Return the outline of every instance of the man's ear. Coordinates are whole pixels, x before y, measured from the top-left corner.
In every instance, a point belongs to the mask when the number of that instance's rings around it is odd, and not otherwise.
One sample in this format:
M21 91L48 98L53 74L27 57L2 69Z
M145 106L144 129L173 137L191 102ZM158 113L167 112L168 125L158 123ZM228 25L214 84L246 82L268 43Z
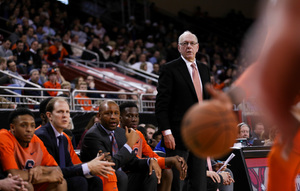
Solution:
M51 121L51 116L52 116L51 112L46 112L46 115L48 119L48 121Z
M12 122L10 125L10 129L13 134L14 134L15 128L15 126Z
M99 111L96 115L97 118L100 119L100 113Z

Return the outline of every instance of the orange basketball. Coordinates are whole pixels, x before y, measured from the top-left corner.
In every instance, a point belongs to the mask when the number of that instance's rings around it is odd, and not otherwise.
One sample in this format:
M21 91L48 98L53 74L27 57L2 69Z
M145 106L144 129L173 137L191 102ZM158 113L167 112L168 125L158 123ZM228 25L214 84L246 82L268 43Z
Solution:
M193 105L186 113L183 119L181 129L182 138L187 148L197 156L203 158L205 158L209 156L215 158L221 157L228 153L235 142L238 134L238 130L237 126L238 122L237 117L233 111L229 111L224 105L218 102L212 101L203 101L203 103Z

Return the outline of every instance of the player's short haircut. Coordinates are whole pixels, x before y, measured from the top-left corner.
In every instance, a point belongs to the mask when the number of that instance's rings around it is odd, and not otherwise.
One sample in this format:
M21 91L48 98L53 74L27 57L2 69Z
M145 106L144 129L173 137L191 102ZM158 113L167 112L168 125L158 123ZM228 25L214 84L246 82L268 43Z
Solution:
M135 102L123 102L123 103L119 105L120 109L120 113L122 114L125 110L127 108L129 108L134 107L138 109L138 107Z
M29 109L25 108L18 108L16 109L10 113L9 118L9 124L14 123L16 118L19 116L24 115L29 115L33 117L34 118L35 118L34 115Z

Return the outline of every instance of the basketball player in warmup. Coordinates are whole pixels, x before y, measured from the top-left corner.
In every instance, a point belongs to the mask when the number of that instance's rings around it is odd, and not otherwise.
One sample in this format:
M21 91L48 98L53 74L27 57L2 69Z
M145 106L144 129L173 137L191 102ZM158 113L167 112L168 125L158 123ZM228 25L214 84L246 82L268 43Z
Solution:
M0 159L3 171L11 174L14 176L19 175L23 180L29 183L25 186L29 190L67 190L66 180L65 182L62 172L53 158L48 152L43 143L34 133L35 129L35 124L34 115L27 109L21 108L15 110L10 114L9 118L10 130L2 129L0 132Z
M187 166L185 160L181 157L177 156L169 157L161 157L156 154L151 148L148 144L144 136L141 132L137 130L139 123L139 114L137 105L133 102L125 102L120 105L120 127L125 129L125 127L134 129L138 133L140 138L137 143L132 147L138 157L141 158L143 156L151 158L156 158L161 169L165 169L162 172L162 179L161 184L158 185L158 190L166 191L171 190L171 186L173 175L172 170L166 168L176 167L180 173L180 177L183 181L185 179L187 171Z
M263 14L253 31L252 38L248 40L254 44L247 45L253 50L253 46L262 41L261 37L264 31L269 31L264 35L266 36L260 54L255 57L255 61L240 77L231 88L231 90L226 94L215 90L211 87L207 87L215 102L222 101L222 104L227 104L229 110L232 110L232 103L238 103L244 98L255 96L256 100L267 120L271 121L279 128L279 133L268 157L269 170L267 190L276 191L295 191L295 178L300 172L300 151L299 110L294 105L300 89L300 77L299 73L300 69L300 25L299 21L300 17L300 0L279 0L277 1L269 1L267 8L263 10Z

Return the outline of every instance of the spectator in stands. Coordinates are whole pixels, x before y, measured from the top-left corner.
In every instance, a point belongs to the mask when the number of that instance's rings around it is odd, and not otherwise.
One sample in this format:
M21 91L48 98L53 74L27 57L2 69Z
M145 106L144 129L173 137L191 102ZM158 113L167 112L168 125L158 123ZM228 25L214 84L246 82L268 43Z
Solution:
M153 69L152 73L156 75L159 75L160 73L160 67L159 63L154 63L153 65Z
M13 54L11 50L10 51L11 41L9 39L5 39L0 47L0 57L2 57L6 59L7 60L13 60Z
M96 27L94 27L94 33L102 40L106 32L106 30L103 26L102 22L100 21L99 20L96 24Z
M45 43L49 42L47 40L47 38L44 31L43 32L43 27L42 25L38 25L36 30L36 34L38 42L42 44Z
M82 76L80 76L74 79L74 83L73 84L75 85L71 85L75 87L74 88L72 88L78 90L79 88L80 83L83 82L84 82L84 77Z
M233 183L234 181L232 177L233 174L232 173L228 168L226 171L225 167L218 173L215 172L219 169L215 169L217 170L211 169L212 170L208 169L206 172L207 178L207 190L210 191L217 191L218 189L221 191L233 191ZM216 165L218 163L213 160L211 160L211 165L215 165L220 167L222 166Z
M15 49L12 51L13 53L15 63L16 61L18 71L22 74L27 74L27 64L26 66L27 61L26 52L24 50L24 45L23 41L19 40L16 43L16 49Z
M19 175L13 176L12 175L10 172L7 177L7 178L2 177L2 174L0 177L0 190L5 191L9 191L17 189L18 190L23 191L27 191L27 189L25 187L28 183L21 178L20 177Z
M67 31L63 36L62 40L62 44L63 46L67 51L70 56L74 55L73 54L73 52L70 43L71 45L70 31Z
M33 27L29 27L26 34L27 34L27 44L30 45L34 42L32 41L37 41L38 39L36 34L34 34L34 30Z
M12 60L7 60L8 71L9 73L14 75L15 76L24 80L24 78L19 74L17 70L17 66L16 63ZM14 84L15 84L19 87L24 87L25 83L25 82L15 78L12 78L13 85Z
M91 75L89 75L87 76L85 81L86 81L88 88L87 86L87 90L90 90L97 91L97 89L95 87L94 77ZM86 96L92 98L100 98L100 94L98 93L86 93Z
M16 24L14 27L14 32L10 35L8 39L9 39L12 44L15 44L17 40L18 40L20 39L22 34L23 34L23 29L22 24Z
M65 82L61 83L61 89L65 89L70 91L67 92L63 91L58 92L57 96L58 95L59 96L66 97L70 97L71 95L72 90L71 89L71 83L67 81L63 81Z
M77 57L75 58L80 58L82 56L84 45L83 43L79 42L79 37L78 35L74 35L72 39L71 45L72 44L75 46L71 46L72 52L73 52L73 56Z
M42 85L46 88L57 89L61 89L61 85L62 84L58 83L57 78L57 73L55 69L53 69L48 72L48 78L49 80ZM54 97L56 96L58 92L56 91L47 91L47 92L50 96Z
M125 102L120 105L120 127L125 129L125 127L134 129L138 133L140 137L138 141L133 147L133 149L139 158L146 157L152 158L156 158L161 169L165 169L162 172L162 180L160 185L158 185L158 190L165 191L171 191L172 176L173 176L171 169L166 168L174 167L178 169L181 173L181 177L182 181L186 176L187 168L186 164L183 158L178 156L170 157L161 157L157 155L147 143L148 141L146 140L141 132L137 130L139 123L139 113L138 108L136 104L132 102ZM147 134L148 136L148 131Z
M153 135L156 131L156 127L154 125L150 124L146 124L145 129L146 129L146 133L147 137L146 138L147 142L149 142L149 140L153 139Z
M1 71L0 73L0 85L4 85L11 84L13 83L11 77L7 75L2 73ZM7 63L6 59L5 59L2 57L0 57L0 70L3 71L5 71L7 68Z
M58 66L54 66L53 69L56 71L57 75L57 80L59 84L60 82L60 84L64 82L65 80L65 79L62 74L61 75L60 68Z
M97 177L91 175L101 175L105 177L111 173L112 169L110 167L115 164L110 162L105 161L101 161L105 156L96 157L98 156L93 157L89 162L85 163L81 163L81 161L76 154L73 148L71 141L67 135L63 134L63 130L68 128L69 124L70 115L69 106L67 102L64 98L60 97L55 97L50 100L46 107L46 114L48 119L48 123L36 130L35 134L43 141L48 151L54 158L57 162L61 168L65 179L67 180L68 190L81 191L95 191L101 191L103 186L101 180ZM58 152L58 145L63 144L64 148L63 155ZM59 139L63 139L60 142Z
M179 57L180 55L178 51L178 46L177 41L174 40L167 49L167 54L166 61L168 62L175 59Z
M265 130L264 124L260 122L259 122L255 124L252 134L252 139L255 139L264 140L264 136Z
M129 67L131 64L129 62L130 58L126 56L128 55L127 52L122 52L120 56L120 61L119 59L118 65L125 67ZM124 70L120 69L118 70L122 71Z
M241 123L239 124L238 125L239 131L238 138L250 138L250 127L245 123Z
M39 83L42 84L43 84L48 81L48 76L49 64L45 63L42 63L41 66L40 75L40 79Z
M71 30L71 35L74 36L78 36L78 44L79 42L82 46L87 40L87 34L83 31L82 30L79 25L74 25L73 30Z
M81 54L81 59L84 60L96 61L97 59L97 57L93 54L91 54L91 53L87 51L83 51L82 56ZM86 49L90 51L93 51L93 42L87 42L86 45Z
M0 97L0 103L1 101L0 106L0 108L5 109L15 109L17 105L12 102L8 100L3 97Z
M152 149L153 151L157 145L161 140L162 139L162 135L161 132L157 131L153 134L152 140L151 138L148 142L149 145Z
M30 72L30 77L29 82L31 82L35 84L41 86L39 87L43 87L43 85L39 83L40 76L39 75L39 71L36 69L32 69ZM41 96L41 91L35 90L24 90L24 94L26 95ZM36 88L36 87L28 83L26 83L24 87Z
M10 173L14 176L19 175L23 180L29 182L26 186L29 190L33 190L33 186L37 190L60 190L62 191L67 190L66 182L60 169L54 159L48 152L41 140L34 135L35 129L35 121L33 113L29 110L24 108L20 108L13 111L9 116L10 130L2 129L0 132L1 141L0 148L1 162L2 168L5 172Z
M62 46L62 42L61 38L55 38L54 40L54 44L49 47L48 51L47 62L51 65L49 66L55 65L62 62L64 58L68 57L68 53L64 47Z
M38 41L34 40L31 44L30 50L27 53L26 51L27 60L28 58L27 67L29 72L32 68L38 69L41 69L42 65L42 60L41 56L40 56L38 51L39 47L39 45Z
M99 111L96 115L100 118L100 123L95 123L94 125L86 134L83 141L81 151L81 158L84 162L90 160L97 156L99 150L106 152L110 152L112 155L112 160L115 164L114 168L116 172L118 183L118 191L124 191L128 190L132 191L143 190L145 191L156 190L157 184L160 182L161 174L160 168L156 160L152 158L148 159L138 159L132 149L139 138L139 136L134 129L128 130L127 126L125 129L116 127L119 123L120 113L119 107L113 100L105 100L99 104ZM124 171L128 172L127 175Z
M136 69L140 69L140 68L142 64L146 64L147 68L147 72L151 73L153 70L153 64L151 62L147 62L146 59L146 54L141 54L139 58L139 62L137 62L131 66L132 68Z
M83 109L81 110L87 111L91 111L92 109L92 104L90 98L86 96L86 92L79 92L75 97L77 101L77 104L79 104L79 107ZM85 82L81 82L79 85L79 90L81 90L86 91L87 89L87 83ZM84 98L82 99L79 98Z
M22 37L18 40L21 40L23 42L24 46L24 50L25 52L30 50L28 49L30 48L27 42L27 36L28 35L24 34L20 36ZM12 44L11 50L13 50L17 48L17 44L15 43L16 44Z
M49 37L53 37L57 34L56 33L54 29L50 27L51 23L50 19L46 19L44 23L44 25L42 29L43 29L45 35Z

